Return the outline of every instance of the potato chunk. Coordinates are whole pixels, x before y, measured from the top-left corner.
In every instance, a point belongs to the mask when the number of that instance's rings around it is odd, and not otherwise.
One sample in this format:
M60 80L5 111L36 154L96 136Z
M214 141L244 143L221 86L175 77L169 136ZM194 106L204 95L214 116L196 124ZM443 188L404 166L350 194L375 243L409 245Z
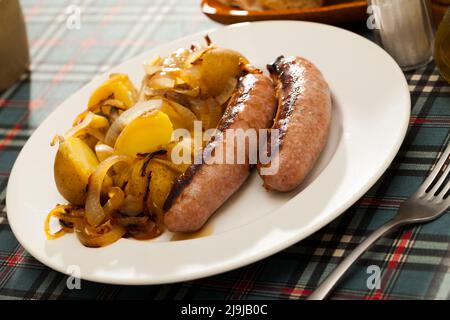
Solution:
M69 137L60 142L54 165L54 176L57 188L61 195L72 204L80 205L84 205L86 198L86 190L89 177L96 168L99 163L97 157L93 151L84 141L79 138L73 137Z
M88 107L91 109L101 102L111 97L120 101L128 108L132 106L136 103L137 97L137 91L127 76L123 74L114 74L93 92L88 103Z
M240 64L242 57L238 52L232 50L220 48L212 48L204 53L201 59L201 74L202 92L210 96L216 96L220 94L226 86L230 78L234 78L238 77L241 71Z

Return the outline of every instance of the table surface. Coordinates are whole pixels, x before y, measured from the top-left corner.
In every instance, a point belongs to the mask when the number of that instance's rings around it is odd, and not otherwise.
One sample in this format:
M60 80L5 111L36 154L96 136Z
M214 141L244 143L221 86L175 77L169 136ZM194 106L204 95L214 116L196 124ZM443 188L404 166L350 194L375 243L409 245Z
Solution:
M365 237L395 214L399 204L418 187L439 154L447 143L450 124L450 87L439 75L433 63L420 70L405 74L410 86L412 101L412 114L408 133L399 153L388 170L366 195L340 217L312 236L273 256L238 270L199 280L169 285L136 287L105 285L82 281L80 290L69 290L66 285L67 277L46 267L31 257L19 244L12 233L6 216L5 197L7 182L12 165L25 142L45 117L65 99L97 74L145 50L181 36L219 26L201 14L197 0L119 0L97 1L85 0L45 1L23 0L22 4L27 25L32 63L30 76L0 94L0 299L231 299L300 299L306 297L329 272ZM381 240L361 258L331 297L337 299L450 299L450 215L447 213L437 221L409 228ZM66 28L66 7L76 4L82 9L80 30ZM381 270L381 287L369 290L367 286L369 276L367 266L378 265ZM369 33L362 25L354 27L365 35Z

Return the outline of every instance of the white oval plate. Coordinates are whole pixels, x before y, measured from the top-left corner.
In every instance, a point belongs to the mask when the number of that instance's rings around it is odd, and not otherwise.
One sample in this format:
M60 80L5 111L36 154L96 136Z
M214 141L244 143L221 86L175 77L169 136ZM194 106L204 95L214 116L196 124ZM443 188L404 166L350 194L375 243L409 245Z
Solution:
M280 55L300 55L309 59L319 67L330 85L333 97L332 129L329 141L316 167L299 189L289 194L276 194L265 191L258 176L254 173L244 187L217 212L209 223L214 231L212 235L194 240L171 242L167 234L154 241L141 241L122 239L109 247L95 249L83 247L74 235L67 235L57 240L47 240L43 232L44 219L55 204L65 202L57 192L53 178L53 162L56 150L49 145L54 133L64 133L76 115L83 110L92 91L107 78L107 74L97 77L69 98L46 119L27 142L13 167L7 191L7 209L9 222L16 237L26 250L39 261L60 272L71 273L76 265L83 279L111 284L157 284L175 282L205 277L243 266L273 254L303 239L336 218L366 192L388 167L398 150L406 132L410 111L410 98L406 81L400 69L390 56L376 45L360 36L338 28L320 24L300 22L273 21L239 24L207 32L216 44L242 52L260 69ZM110 71L128 73L137 85L143 75L142 63L155 52L163 56L180 47L188 47L192 42L202 43L205 32L172 42L135 57Z

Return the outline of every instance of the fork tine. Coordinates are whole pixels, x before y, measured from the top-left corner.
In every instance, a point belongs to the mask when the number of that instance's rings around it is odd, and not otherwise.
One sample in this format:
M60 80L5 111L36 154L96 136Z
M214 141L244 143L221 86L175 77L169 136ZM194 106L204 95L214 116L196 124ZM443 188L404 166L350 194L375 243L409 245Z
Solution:
M450 164L448 164L445 170L433 187L429 192L429 193L432 197L438 190L442 185L446 179L450 171ZM448 184L447 185L448 187Z
M422 184L418 190L417 193L421 193L426 191L426 190L432 183L438 175L449 156L450 154L450 144L449 144L441 155L438 161L435 165L432 171L426 179Z
M445 195L446 194L447 194L450 189L450 181L449 181L441 192L440 194L442 199ZM450 198L450 197L448 198L449 200Z

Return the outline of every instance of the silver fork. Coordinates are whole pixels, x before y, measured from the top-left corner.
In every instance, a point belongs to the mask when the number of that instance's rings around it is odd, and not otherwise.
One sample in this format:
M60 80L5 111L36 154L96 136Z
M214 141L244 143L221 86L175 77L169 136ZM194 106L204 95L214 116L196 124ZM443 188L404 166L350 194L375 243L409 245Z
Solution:
M450 164L446 164L450 154L450 144L441 155L430 174L416 192L409 198L401 204L397 213L394 217L374 232L355 248L320 285L316 289L306 300L321 300L327 297L327 296L340 280L353 263L380 238L397 230L401 227L410 224L421 223L428 222L437 218L450 206L450 196L444 197L450 189L450 181L444 184L446 178L450 171Z

